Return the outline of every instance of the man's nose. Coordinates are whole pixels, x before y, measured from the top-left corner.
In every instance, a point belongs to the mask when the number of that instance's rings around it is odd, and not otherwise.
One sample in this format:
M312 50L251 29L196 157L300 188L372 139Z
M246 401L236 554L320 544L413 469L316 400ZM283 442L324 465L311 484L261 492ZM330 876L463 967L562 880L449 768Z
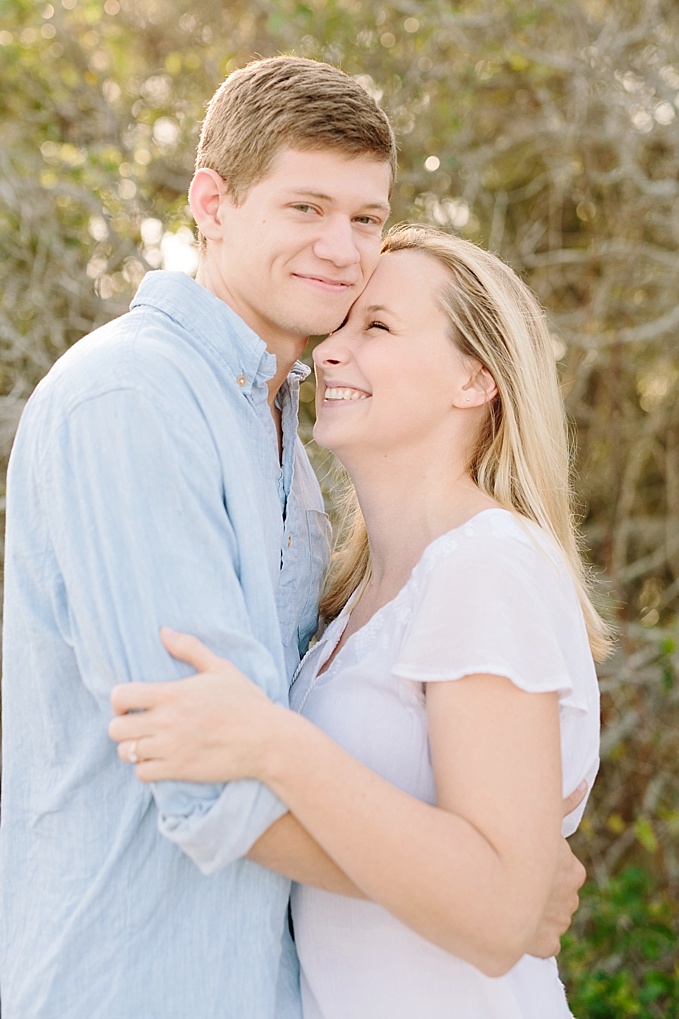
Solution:
M323 224L323 228L313 249L318 257L331 262L338 267L353 266L360 262L360 253L357 247L352 222L346 217L337 215L326 218Z

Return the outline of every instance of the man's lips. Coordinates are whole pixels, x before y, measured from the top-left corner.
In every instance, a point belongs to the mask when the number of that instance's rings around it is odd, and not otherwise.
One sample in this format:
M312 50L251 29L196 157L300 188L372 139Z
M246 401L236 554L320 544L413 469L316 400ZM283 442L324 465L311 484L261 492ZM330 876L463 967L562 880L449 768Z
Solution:
M345 293L356 285L356 281L341 279L336 279L310 274L305 274L295 273L294 275L301 280L327 292L340 293Z

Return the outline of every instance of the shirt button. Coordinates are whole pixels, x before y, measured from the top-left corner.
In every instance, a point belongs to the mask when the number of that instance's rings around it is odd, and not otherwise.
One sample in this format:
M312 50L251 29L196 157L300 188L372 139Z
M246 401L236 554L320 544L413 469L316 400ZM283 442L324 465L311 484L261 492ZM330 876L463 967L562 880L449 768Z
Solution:
M245 375L241 374L237 377L237 383L240 387L244 387L247 383L247 379Z
M287 547L290 548L292 543L292 536L290 535L288 535L287 543Z

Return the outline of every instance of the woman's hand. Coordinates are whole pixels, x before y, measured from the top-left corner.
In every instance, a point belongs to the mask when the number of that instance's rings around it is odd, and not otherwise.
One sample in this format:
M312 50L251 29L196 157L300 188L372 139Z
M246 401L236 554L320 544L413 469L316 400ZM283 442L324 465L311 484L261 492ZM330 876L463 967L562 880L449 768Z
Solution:
M586 879L587 875L585 868L573 853L568 842L563 837L559 844L557 866L548 901L535 934L527 947L527 953L541 958L549 958L558 954L561 948L560 938L570 927L573 916L579 905L579 891ZM562 808L564 817L576 809L586 795L588 785L584 780L570 795L563 800Z
M194 667L198 674L185 679L161 683L129 683L117 686L111 692L111 703L116 715L109 725L109 737L118 743L118 754L122 760L136 765L136 776L143 781L174 780L196 782L220 782L237 779L262 777L265 750L271 747L271 729L279 715L288 714L271 702L265 694L230 662L215 655L195 637L163 628L160 635L169 653Z

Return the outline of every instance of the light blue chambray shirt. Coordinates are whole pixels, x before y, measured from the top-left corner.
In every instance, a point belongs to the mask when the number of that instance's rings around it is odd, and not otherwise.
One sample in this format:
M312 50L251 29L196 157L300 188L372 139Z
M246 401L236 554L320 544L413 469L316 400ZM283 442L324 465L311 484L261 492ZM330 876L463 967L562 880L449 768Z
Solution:
M296 434L298 390L308 369L296 365L281 391L284 443L282 468L265 386L276 364L263 343L224 303L183 273L153 272L145 278L128 314L91 334L62 357L30 399L17 432L8 475L3 707L4 761L0 863L0 988L3 1019L272 1019L290 884L281 877L240 858L285 807L255 781L218 786L165 783L141 785L107 736L110 687L126 679L165 680L191 671L164 652L157 631L162 624L194 633L253 677L278 702L287 703L288 681L316 626L317 597L328 552L328 524L316 479ZM293 998L276 1015L296 1013L294 972L282 971Z

